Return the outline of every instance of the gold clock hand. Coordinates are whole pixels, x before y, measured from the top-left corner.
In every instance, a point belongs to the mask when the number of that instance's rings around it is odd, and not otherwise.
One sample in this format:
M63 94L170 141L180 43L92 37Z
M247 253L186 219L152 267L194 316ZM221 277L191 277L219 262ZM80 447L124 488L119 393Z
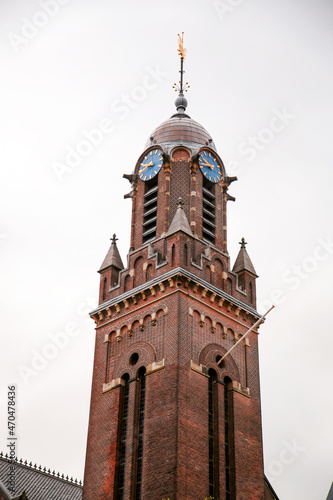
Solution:
M148 167L149 166L153 166L153 162L151 160L151 162L146 164L142 163L141 162L140 166Z
M151 162L147 164L141 164L139 165L144 167L140 170L139 169L139 173L141 173L148 167L153 166L153 162Z
M207 166L208 167L212 170L214 169L214 165L213 167L208 161L203 158L202 157L202 161L205 161L205 163L203 163L203 166Z

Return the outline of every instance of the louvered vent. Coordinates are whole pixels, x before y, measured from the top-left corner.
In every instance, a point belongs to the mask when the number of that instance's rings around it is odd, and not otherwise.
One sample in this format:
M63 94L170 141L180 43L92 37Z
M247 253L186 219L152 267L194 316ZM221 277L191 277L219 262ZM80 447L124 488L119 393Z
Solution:
M144 200L143 231L142 238L143 244L155 238L156 236L157 207L157 195L158 185L157 176L150 181L146 182L146 192L144 196Z
M202 228L203 234L203 239L215 245L215 196L214 191L215 185L208 181L204 177L203 182L203 224Z

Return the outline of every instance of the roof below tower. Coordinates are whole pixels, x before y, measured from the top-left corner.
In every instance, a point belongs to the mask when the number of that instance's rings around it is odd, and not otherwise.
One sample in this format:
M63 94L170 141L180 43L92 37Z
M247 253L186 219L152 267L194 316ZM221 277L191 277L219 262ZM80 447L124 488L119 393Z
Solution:
M180 114L175 114L175 115L158 126L152 133L153 140L149 139L145 145L145 149L154 144L164 144L173 143L187 145L208 146L216 151L215 145L210 135L202 125L187 116L183 116Z
M7 458L0 456L0 498L7 500L42 500L63 499L67 498L73 500L81 500L82 496L82 485L72 480L66 479L58 474L48 472L40 467L30 465L26 465L17 460L13 461ZM9 480L11 470L14 470L15 484L15 493L10 492L7 485Z

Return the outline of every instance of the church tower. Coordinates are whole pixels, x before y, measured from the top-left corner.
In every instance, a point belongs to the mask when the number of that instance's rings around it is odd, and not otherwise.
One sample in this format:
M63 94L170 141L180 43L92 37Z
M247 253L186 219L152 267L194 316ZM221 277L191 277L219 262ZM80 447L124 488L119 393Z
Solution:
M185 52L180 37L181 78L175 113L152 132L139 157L132 174L124 176L131 184L132 214L130 248L125 267L118 251L115 234L100 270L99 305L91 314L96 323L96 338L83 500L201 500L212 497L216 500L243 500L271 498L264 480L258 355L258 333L256 328L221 362L222 358L260 317L256 309L256 273L242 238L240 250L232 269L227 248L227 202L235 199L228 194L229 185L237 178L228 177L213 140L208 132L186 113L187 101L184 96L183 67Z

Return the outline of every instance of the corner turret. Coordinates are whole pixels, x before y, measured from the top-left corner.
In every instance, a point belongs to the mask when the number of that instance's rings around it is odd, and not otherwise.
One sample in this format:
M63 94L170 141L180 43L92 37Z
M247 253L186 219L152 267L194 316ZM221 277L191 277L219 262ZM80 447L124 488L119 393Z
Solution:
M99 304L107 300L109 290L118 284L119 273L124 267L118 248L116 243L117 239L115 233L111 239L111 245L108 251L98 272L101 274L100 285Z
M243 237L239 243L241 246L237 257L232 270L238 277L238 287L247 294L249 300L252 306L256 307L256 288L255 281L258 276L255 270L251 260L247 252L246 247L247 243Z

